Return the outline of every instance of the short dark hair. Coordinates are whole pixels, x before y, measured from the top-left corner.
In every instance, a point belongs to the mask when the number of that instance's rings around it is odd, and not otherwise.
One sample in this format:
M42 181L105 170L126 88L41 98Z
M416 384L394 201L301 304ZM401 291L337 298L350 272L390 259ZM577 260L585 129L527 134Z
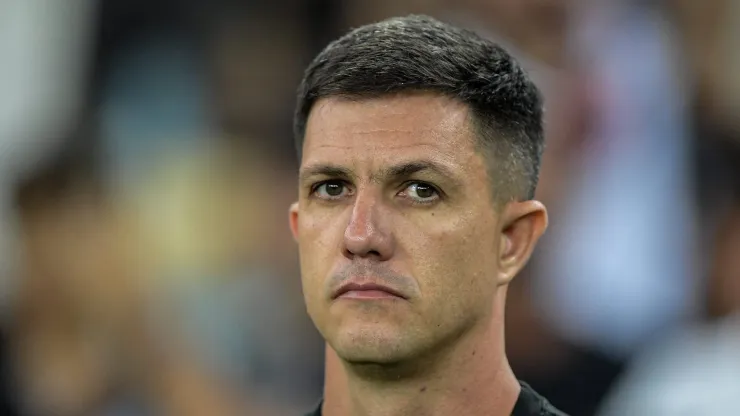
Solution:
M329 44L308 66L298 90L297 105L294 117L294 132L299 160L301 156L308 117L315 102L324 97L370 98L407 92L430 91L454 98L468 105L480 147L489 158L489 174L501 188L496 194L507 199L530 199L534 197L544 145L542 98L538 89L514 58L500 46L470 31L447 24L427 16L413 15L393 18L358 28Z

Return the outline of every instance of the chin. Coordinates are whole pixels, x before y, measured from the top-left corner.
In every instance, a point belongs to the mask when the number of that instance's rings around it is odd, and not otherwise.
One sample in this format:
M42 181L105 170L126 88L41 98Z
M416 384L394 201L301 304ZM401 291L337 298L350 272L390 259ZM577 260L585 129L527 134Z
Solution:
M378 328L357 328L338 333L334 340L329 343L340 358L345 361L351 363L374 364L391 364L406 360L413 355L413 342L395 331Z

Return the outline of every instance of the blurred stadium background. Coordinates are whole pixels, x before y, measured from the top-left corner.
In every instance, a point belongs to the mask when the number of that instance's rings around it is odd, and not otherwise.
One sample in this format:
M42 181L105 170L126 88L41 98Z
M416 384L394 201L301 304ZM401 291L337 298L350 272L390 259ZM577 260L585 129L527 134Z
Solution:
M543 89L546 101L548 142L539 195L551 210L551 228L527 271L514 281L509 297L507 340L510 361L516 373L572 416L730 415L737 411L740 383L740 1L733 0L0 0L0 387L1 415L46 416L109 415L299 415L321 396L324 346L303 309L296 251L287 226L287 207L295 196L296 163L291 128L294 93L306 64L327 42L351 28L398 14L423 13L472 28L512 49Z

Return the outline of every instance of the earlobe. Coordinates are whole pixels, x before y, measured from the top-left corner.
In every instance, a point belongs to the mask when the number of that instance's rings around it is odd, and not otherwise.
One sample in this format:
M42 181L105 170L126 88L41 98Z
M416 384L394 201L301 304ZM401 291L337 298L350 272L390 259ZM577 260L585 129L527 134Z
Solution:
M538 241L545 231L547 227L548 220L546 208L538 201L526 201L509 204L505 209L502 216L501 247L499 258L499 284L504 285L509 283L526 265Z
M293 237L297 242L298 236L298 226L299 206L298 202L294 202L289 209L289 224Z

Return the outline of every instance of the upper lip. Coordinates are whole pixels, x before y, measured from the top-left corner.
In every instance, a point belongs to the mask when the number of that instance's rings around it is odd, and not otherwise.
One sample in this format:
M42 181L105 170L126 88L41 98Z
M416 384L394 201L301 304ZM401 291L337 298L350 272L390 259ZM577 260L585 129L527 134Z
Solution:
M341 285L333 294L332 298L335 299L350 291L382 291L401 298L406 299L406 297L400 292L388 286L382 284L370 282L363 283L355 282L348 282Z

